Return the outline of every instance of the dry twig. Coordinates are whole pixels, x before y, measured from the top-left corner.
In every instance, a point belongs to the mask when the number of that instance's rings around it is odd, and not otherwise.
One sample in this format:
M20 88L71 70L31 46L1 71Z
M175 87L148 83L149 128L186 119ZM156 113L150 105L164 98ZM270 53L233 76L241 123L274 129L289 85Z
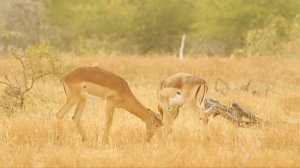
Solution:
M249 89L251 82L250 78L246 84L235 87L230 87L229 84L222 79L221 78L217 78L217 80L215 82L214 90L218 93L219 93L224 96L231 92L238 92L240 91L249 92L254 95L260 94L260 92L258 90L254 89ZM265 91L262 91L262 94L267 95L269 90L269 88L266 88Z

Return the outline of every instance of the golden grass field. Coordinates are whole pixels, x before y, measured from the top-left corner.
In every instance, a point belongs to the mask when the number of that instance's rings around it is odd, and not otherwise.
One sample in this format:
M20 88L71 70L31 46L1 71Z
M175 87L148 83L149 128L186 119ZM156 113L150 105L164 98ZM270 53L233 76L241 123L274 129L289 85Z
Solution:
M128 82L134 94L144 105L156 111L156 93L159 82L165 78L177 72L183 72L192 73L206 80L209 87L208 95L226 105L236 102L249 111L264 119L269 120L270 124L260 127L242 128L234 127L231 123L219 116L209 120L209 134L212 140L206 141L203 137L202 122L195 118L195 114L188 107L183 107L179 116L174 123L174 131L170 136L157 135L149 142L145 142L145 124L123 109L116 109L110 135L110 141L108 145L103 145L101 141L103 122L103 100L90 100L82 118L83 125L88 135L88 140L82 144L79 134L75 131L75 127L71 120L74 110L65 117L64 135L60 141L55 140L56 120L54 115L65 100L63 89L58 78L48 78L38 83L30 94L32 98L25 101L26 111L9 116L5 115L5 111L0 111L0 167L300 167L300 59L258 58L245 59L212 57L188 58L182 61L172 57L163 56L139 57L75 57L65 56L63 61L74 66L90 66L96 63L100 67L124 77ZM215 91L215 82L218 78L222 78L233 88L243 85L251 78L251 83L248 92L238 90L230 92L225 96ZM0 76L15 68L8 59L0 58ZM259 94L251 94L255 90ZM268 93L264 92L268 87Z

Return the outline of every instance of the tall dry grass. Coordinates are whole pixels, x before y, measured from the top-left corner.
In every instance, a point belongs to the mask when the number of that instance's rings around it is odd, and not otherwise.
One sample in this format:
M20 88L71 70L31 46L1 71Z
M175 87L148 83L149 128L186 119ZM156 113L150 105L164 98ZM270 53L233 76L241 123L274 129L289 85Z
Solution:
M218 117L210 120L209 127L209 133L211 140L207 141L203 138L202 123L195 118L195 114L188 107L184 107L174 124L174 130L172 134L166 137L157 135L148 143L144 141L145 135L145 126L141 121L122 109L115 110L113 125L110 134L110 142L107 146L101 143L101 129L103 125L103 102L98 100L90 100L83 116L82 122L88 134L88 140L82 143L73 123L70 119L74 111L71 111L65 119L64 128L64 135L59 142L55 140L55 113L65 100L63 88L58 79L49 78L39 82L31 93L31 98L26 101L26 108L24 112L8 116L1 110L0 121L0 167L121 167L170 167L233 167L300 167L300 76L300 59L278 59L274 58L238 59L216 58L189 58L182 61L174 58L154 56L145 58L131 57L114 57L94 58L71 57L65 56L65 61L75 66L92 65L96 63L101 67L109 71L115 72L127 80L135 95L145 106L156 110L156 91L160 81L173 73L180 72L192 73L206 80L209 87L208 96L218 100L223 104L228 105L233 102L237 102L245 108L266 120L270 120L271 124L262 127L244 128L237 128L225 119ZM233 88L241 86L251 79L250 92L233 91L224 96L214 90L216 78L222 78ZM8 64L9 60L1 58L0 63L0 74L2 75L17 68ZM251 94L254 90L259 94ZM268 93L264 92L268 87Z

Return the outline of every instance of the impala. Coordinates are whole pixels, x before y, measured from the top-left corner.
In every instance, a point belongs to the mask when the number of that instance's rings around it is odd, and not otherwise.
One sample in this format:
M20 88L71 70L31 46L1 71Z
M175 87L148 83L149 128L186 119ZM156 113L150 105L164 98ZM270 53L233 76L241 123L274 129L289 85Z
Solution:
M202 119L205 126L208 122L207 115L205 115L204 100L207 93L208 88L206 82L202 79L198 77L191 74L183 73L177 73L167 78L160 83L157 93L158 103L158 109L163 119L163 124L165 125L167 133L172 133L172 128L173 122L177 117L179 113L179 108L184 104L188 104L192 106L194 110L200 114L200 119Z
M125 109L132 114L139 118L145 123L147 131L146 138L148 142L154 134L154 129L162 125L161 119L159 115L148 109L141 104L134 95L129 87L127 82L121 77L113 73L107 71L103 69L96 67L80 67L70 72L63 77L61 81L64 87L64 90L67 98L66 102L56 114L58 121L58 128L60 127L63 117L74 105L78 105L72 118L76 125L76 127L79 132L81 136L83 141L86 139L86 134L80 123L80 119L86 104L87 97L90 95L102 98L105 100L105 123L103 136L102 140L105 144L108 140L109 131L112 123L114 110L116 108L121 108Z

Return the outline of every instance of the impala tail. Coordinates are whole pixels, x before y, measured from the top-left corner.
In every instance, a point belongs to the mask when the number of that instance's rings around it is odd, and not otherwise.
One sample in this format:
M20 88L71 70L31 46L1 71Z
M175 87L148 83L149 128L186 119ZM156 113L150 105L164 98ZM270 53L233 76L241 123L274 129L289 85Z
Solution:
M204 107L204 101L206 97L208 89L208 87L206 83L204 84L199 86L196 92L195 97L198 102L197 102L199 106ZM203 92L202 94L198 92L202 91L201 90L201 88L203 88Z

